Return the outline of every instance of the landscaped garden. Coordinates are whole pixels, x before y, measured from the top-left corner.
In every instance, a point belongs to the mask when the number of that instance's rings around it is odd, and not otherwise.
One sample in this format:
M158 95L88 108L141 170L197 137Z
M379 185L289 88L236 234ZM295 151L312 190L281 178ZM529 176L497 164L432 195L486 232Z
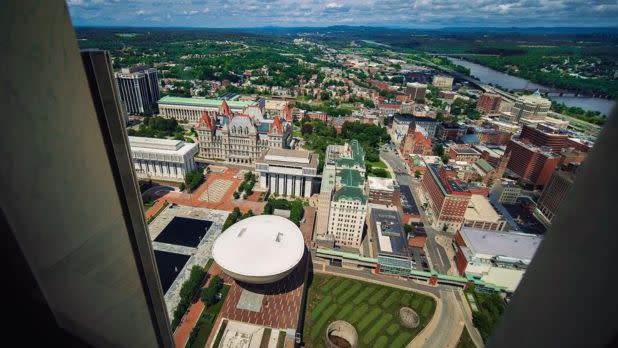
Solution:
M428 296L408 291L351 279L319 274L313 274L308 293L303 336L303 340L307 347L326 347L324 340L325 332L328 324L336 320L342 320L348 322L356 329L358 336L358 347L393 348L404 347L425 327L432 317L436 306L435 300ZM400 310L405 307L409 308L418 315L418 321L415 328L405 328L400 317Z

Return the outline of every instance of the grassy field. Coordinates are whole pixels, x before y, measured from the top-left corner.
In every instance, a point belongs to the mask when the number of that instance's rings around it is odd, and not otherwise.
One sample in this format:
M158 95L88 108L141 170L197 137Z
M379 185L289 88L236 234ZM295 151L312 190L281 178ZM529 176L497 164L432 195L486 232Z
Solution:
M359 347L391 348L404 347L427 325L433 315L436 304L434 300L427 296L407 291L350 279L325 275L313 274L308 293L303 339L307 347L326 347L323 341L324 331L330 322L337 320L344 320L352 324L357 330L359 337ZM415 329L407 329L401 326L398 317L398 311L403 305L415 310L420 317L420 325Z
M381 160L379 162L375 162L365 161L367 167L368 166L372 167L377 168L375 167L380 168L386 169L387 167L385 163Z

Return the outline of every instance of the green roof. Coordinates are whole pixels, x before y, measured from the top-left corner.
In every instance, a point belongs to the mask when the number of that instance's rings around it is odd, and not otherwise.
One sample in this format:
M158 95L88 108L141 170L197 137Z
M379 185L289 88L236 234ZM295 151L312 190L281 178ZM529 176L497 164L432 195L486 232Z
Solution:
M188 98L184 97L165 96L158 101L159 104L170 104L181 105L194 106L215 107L219 108L224 100L218 99ZM241 101L227 100L226 102L230 108L239 109L252 105L257 103L254 101Z
M480 167L483 171L488 172L494 169L494 167L484 159L480 158L482 159L480 159L476 161L476 165Z
M350 169L343 169L336 175L339 181L342 186L351 186L356 187L364 185L364 178L358 170Z
M364 168L364 160L365 154L364 150L356 139L354 139L349 142L349 146L351 147L352 158L342 158L337 161L336 165L340 167L346 167L351 168L357 166Z
M322 254L341 257L347 259L356 260L370 263L377 264L378 260L374 258L366 257L357 254L335 250L330 249L318 248L317 251L318 254Z
M344 186L334 193L333 200L338 202L340 199L353 200L357 200L364 204L366 203L366 197L364 194L362 189L358 187Z

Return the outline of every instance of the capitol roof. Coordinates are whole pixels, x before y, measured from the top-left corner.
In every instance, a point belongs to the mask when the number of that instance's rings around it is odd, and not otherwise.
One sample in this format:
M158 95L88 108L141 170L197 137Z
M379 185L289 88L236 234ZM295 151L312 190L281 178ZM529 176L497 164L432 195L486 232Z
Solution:
M212 253L214 259L223 270L244 277L265 277L274 276L288 272L296 266L302 259L305 247L303 237L299 228L289 220L275 215L260 215L241 220L224 231L216 240L213 246Z

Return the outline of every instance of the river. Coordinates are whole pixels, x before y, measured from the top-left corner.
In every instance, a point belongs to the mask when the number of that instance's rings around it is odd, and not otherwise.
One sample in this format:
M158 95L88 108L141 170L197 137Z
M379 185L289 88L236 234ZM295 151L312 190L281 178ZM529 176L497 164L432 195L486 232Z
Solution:
M522 78L506 74L479 64L456 58L449 58L452 62L470 69L470 73L480 80L482 83L497 85L507 89L521 89L536 88L541 89L546 87ZM616 101L601 98L583 97L567 97L549 96L550 99L563 103L569 106L576 106L586 110L598 111L607 116L616 104Z

